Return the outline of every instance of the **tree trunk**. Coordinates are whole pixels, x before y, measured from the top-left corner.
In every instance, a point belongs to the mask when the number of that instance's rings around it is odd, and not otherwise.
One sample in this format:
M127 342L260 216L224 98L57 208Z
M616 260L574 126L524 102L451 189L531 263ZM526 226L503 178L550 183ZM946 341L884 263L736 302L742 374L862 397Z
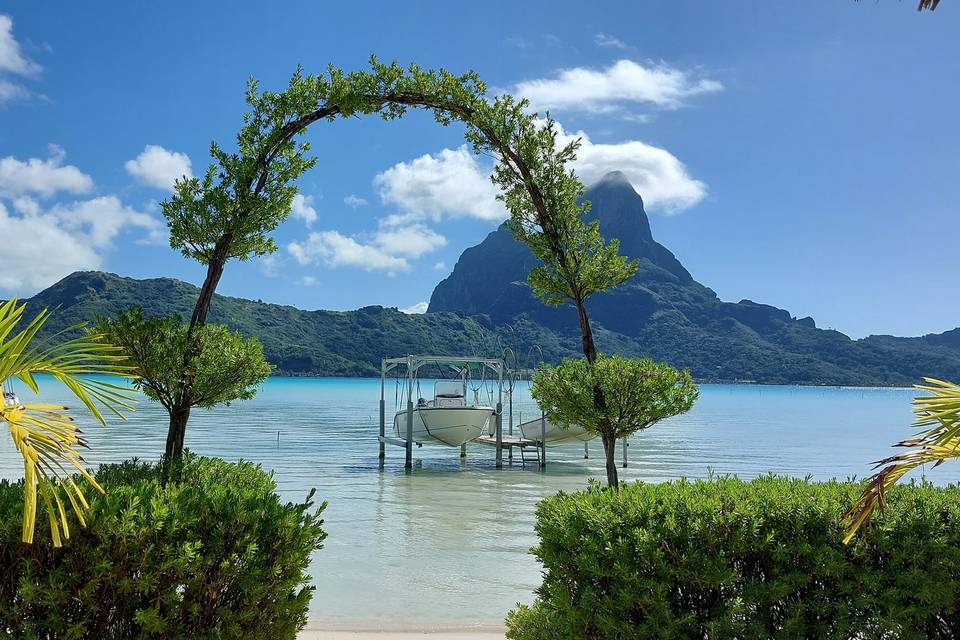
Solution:
M192 386L194 381L187 373L190 369L191 362L198 352L192 340L195 329L204 325L211 306L213 296L223 273L226 261L229 255L229 248L231 240L228 236L224 236L218 241L208 265L208 270L187 331L187 344L184 351L181 373L182 378L180 393L173 408L170 409L169 423L165 453L168 460L172 461L181 459L183 454L185 434L192 401Z
M608 486L615 491L619 491L618 470L615 459L616 447L616 438L605 434L601 437L604 448L606 466L606 470Z
M171 409L170 414L169 425L165 453L167 459L171 461L182 459L186 427L190 413L190 406L180 407L178 406Z
M226 262L229 256L229 247L232 239L224 235L218 242L208 264L208 270L190 322L189 330L191 334L195 327L205 324L215 291L222 276Z
M582 350L587 360L590 364L594 363L597 357L597 352L590 322L585 306L585 302L577 299L575 303L578 313L580 327L582 340Z

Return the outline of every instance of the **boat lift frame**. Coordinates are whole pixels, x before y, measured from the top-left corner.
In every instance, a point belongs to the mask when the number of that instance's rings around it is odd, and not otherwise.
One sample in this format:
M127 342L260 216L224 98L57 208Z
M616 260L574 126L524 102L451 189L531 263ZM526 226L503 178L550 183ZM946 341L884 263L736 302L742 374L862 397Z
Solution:
M405 357L383 358L381 366L381 389L379 411L379 453L380 467L383 468L385 457L385 445L390 444L405 447L405 470L412 470L413 432L413 390L418 371L425 365L462 365L466 369L471 365L479 365L497 374L498 398L494 415L496 443L496 468L502 468L503 435L502 430L502 403L504 374L506 370L504 360L500 358L489 358L423 355L409 355ZM399 367L405 367L407 375L407 410L406 439L386 436L385 384L387 375ZM461 444L461 458L466 456L466 446Z

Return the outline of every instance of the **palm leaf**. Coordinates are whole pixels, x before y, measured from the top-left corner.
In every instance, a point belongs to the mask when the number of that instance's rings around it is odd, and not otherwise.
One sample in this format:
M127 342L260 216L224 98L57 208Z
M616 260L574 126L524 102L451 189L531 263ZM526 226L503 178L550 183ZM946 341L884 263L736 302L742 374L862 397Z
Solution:
M35 393L40 393L35 375L47 374L68 388L72 393L101 424L105 424L104 410L123 419L124 411L133 410L134 396L130 389L92 376L128 376L131 372L119 350L105 342L99 334L87 333L45 348L33 346L35 337L50 315L44 308L18 332L26 307L14 299L0 305L0 380L18 379ZM6 400L0 410L0 419L8 424L11 436L24 461L24 506L22 539L32 543L36 523L38 496L44 501L54 546L60 546L70 533L67 510L61 497L65 496L80 525L85 526L84 511L90 507L74 476L78 476L97 491L104 491L83 464L79 450L88 446L66 407L41 403L8 405Z
M960 458L960 385L931 378L924 378L925 384L914 387L926 393L915 398L913 402L915 418L914 426L920 430L916 436L904 440L894 445L910 449L876 462L874 468L879 470L869 480L859 499L843 516L849 524L843 543L848 543L861 527L868 526L875 512L884 508L886 492L904 476L915 468L932 463L935 467L948 460Z

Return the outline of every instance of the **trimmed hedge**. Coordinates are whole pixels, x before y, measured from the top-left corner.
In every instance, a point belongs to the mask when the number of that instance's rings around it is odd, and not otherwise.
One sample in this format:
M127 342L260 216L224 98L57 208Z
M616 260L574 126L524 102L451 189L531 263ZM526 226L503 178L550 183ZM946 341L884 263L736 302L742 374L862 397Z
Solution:
M306 621L311 591L307 570L312 551L321 548L325 537L320 516L326 504L314 507L310 496L301 504L281 503L272 477L257 465L189 456L173 474L179 481L162 485L159 466L135 461L101 467L96 476L108 493L93 499L86 529L75 525L62 549L55 549L39 529L34 545L21 543L22 483L0 482L0 632L15 638L71 639L196 638L262 638L293 639Z
M507 617L508 637L516 640L671 638L960 638L960 487L919 484L895 487L888 495L888 508L870 531L844 546L840 515L854 502L862 487L860 483L815 482L771 476L747 482L735 478L624 485L619 493L597 489L547 498L538 505L536 530L541 541L533 552L544 566L544 577L533 606L518 605Z

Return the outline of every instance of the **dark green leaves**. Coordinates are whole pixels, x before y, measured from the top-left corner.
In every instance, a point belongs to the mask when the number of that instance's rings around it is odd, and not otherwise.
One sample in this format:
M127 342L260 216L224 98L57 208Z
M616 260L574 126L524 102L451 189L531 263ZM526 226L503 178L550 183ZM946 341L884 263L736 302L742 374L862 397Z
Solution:
M19 543L22 497L21 485L0 481L0 627L11 638L95 638L103 640L128 640L133 638L210 639L272 638L293 640L306 621L312 589L308 571L311 554L321 548L326 535L321 517L325 504L315 505L310 498L294 504L280 501L273 479L257 465L188 456L171 471L179 481L163 483L160 466L134 462L102 466L96 476L108 494L92 499L88 528L75 532L62 549L55 549L47 538L29 546Z
M601 354L592 366L585 359L566 359L558 366L546 366L535 374L532 392L541 408L551 416L551 420L560 425L578 424L589 431L615 439L624 437L651 426L660 420L689 411L700 394L688 371L681 371L646 358L637 360ZM602 409L596 409L594 391L598 386L606 399Z
M517 640L661 638L956 638L960 625L960 486L940 488L927 484L892 487L887 511L868 535L843 545L841 513L863 488L859 483L816 482L769 476L747 482L732 477L706 481L625 485L619 492L596 490L554 496L541 502L537 510L538 545L533 551L543 565L544 578L532 607L520 606L507 616L508 637Z
M196 328L193 338L196 350L185 371L183 366L186 351L188 347L187 328L178 316L158 317L144 317L139 308L120 313L115 319L98 319L98 330L119 346L136 366L135 384L149 397L159 402L169 410L182 395L186 384L190 383L189 407L209 407L239 399L248 399L255 394L257 385L269 375L271 367L265 360L261 343L255 338L246 339L222 325L204 325Z

